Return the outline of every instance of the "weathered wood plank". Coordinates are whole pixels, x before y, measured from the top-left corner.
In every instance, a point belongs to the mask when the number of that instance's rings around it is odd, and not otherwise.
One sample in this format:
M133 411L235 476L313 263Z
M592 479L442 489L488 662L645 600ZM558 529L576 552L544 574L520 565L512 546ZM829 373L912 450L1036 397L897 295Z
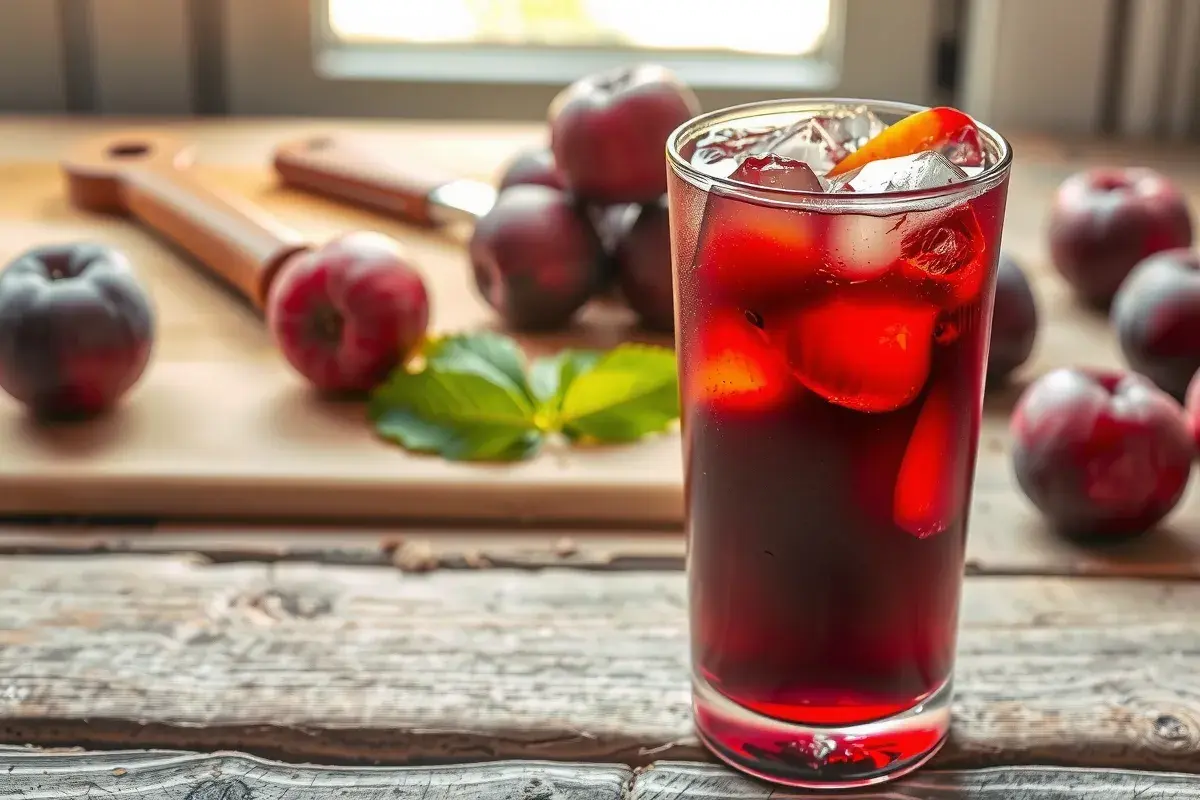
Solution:
M323 800L334 797L352 800L439 800L468 797L481 800L619 800L632 772L623 766L510 762L437 767L408 767L348 769L280 764L240 754L88 753L32 753L0 755L0 800L63 800L111 796L165 800Z
M793 792L754 781L721 766L687 762L659 762L635 774L624 766L517 761L426 767L338 767L283 764L237 753L93 752L0 751L0 800L64 800L112 795L159 800L318 800L334 796L351 800L435 800L468 797L478 800L675 800L769 800L776 798L852 797L861 800L1054 800L1152 798L1167 800L1200 797L1200 778L1193 775L1136 771L1034 767L998 768L970 771L927 770L875 789L832 795Z
M336 567L297 563L212 565L197 559L161 556L0 558L0 743L209 750L240 749L271 757L346 763L424 763L511 758L648 763L659 758L707 759L692 735L687 676L685 580L679 572L452 571L412 574L376 567ZM987 577L968 579L963 608L954 733L937 764L949 768L1038 763L1200 771L1200 583Z
M682 530L532 528L528 529L370 526L283 524L272 525L129 522L104 523L82 520L52 524L0 523L0 555L52 555L90 553L199 554L212 561L303 561L336 564L394 566L402 570L564 567L607 570L651 569L682 570L685 565L685 543ZM1177 521L1138 539L1106 543L1079 544L1056 536L1017 497L1009 474L981 464L967 554L968 575L1118 576L1186 580L1200 579L1200 529ZM985 447L1000 449L1006 446L1000 437L985 435Z
M1200 779L1193 775L1137 771L1040 767L995 768L970 771L925 770L874 789L826 794L788 791L762 783L715 765L660 761L634 776L629 800L777 800L790 797L799 798L830 797L869 800L1129 800L1135 798L1165 800L1200 797Z
M65 555L117 553L162 554L196 553L213 562L314 562L326 564L392 566L404 571L421 572L433 569L540 569L550 567L615 570L646 569L683 570L686 545L681 531L541 529L517 530L476 528L472 530L441 528L354 527L149 524L140 526L81 523L73 525L0 525L0 555Z

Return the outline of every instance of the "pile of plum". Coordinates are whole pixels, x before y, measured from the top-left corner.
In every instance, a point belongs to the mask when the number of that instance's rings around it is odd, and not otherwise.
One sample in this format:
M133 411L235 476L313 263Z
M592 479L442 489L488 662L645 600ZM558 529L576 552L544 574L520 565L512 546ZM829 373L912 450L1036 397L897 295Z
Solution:
M495 207L477 223L469 248L474 276L481 295L511 330L550 330L564 327L587 301L616 287L646 329L669 332L673 327L673 304L666 190L665 142L672 131L700 111L692 91L666 68L654 65L637 65L583 78L563 90L553 101L548 112L550 148L522 152L506 168Z
M1167 177L1147 168L1099 168L1075 174L1059 185L1048 222L1052 262L1076 298L1086 306L1108 313L1129 370L1081 366L1055 369L1037 378L1020 396L1011 419L1014 470L1021 490L1059 531L1071 535L1093 538L1132 535L1151 529L1179 503L1187 486L1200 434L1200 259L1192 249L1192 222L1185 199ZM996 297L989 379L1005 373L1028 358L1036 331L1037 315L1029 287L1017 266L1008 260L1001 268Z

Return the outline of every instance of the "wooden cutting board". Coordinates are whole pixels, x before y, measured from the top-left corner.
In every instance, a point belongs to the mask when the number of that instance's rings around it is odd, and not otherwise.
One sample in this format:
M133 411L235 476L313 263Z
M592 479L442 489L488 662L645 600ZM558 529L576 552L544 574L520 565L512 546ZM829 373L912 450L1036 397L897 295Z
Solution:
M412 455L375 439L359 406L320 403L278 357L257 313L160 240L125 220L81 213L67 205L57 161L73 142L101 131L160 123L152 120L0 120L0 261L38 243L86 238L126 250L152 293L161 320L157 346L148 374L115 414L89 423L53 428L38 428L7 397L0 397L0 514L66 513L176 517L472 520L476 521L677 526L682 520L682 480L678 436L664 436L635 445L583 451L551 447L535 460L508 466L463 465ZM506 159L519 148L543 141L538 126L365 122L219 120L210 122L161 122L165 131L198 144L198 175L248 198L318 242L349 229L376 229L400 239L423 270L433 298L433 328L444 331L491 327L494 320L475 295L462 245L467 230L426 230L280 188L268 165L272 148L280 142L337 128L376 138L396 152L464 177L493 180ZM1052 367L1067 364L1120 365L1122 361L1107 319L1077 307L1046 260L1045 219L1053 189L1069 174L1092 164L1144 164L1174 177L1200 212L1200 152L1194 147L1115 145L1018 136L1003 244L1027 266L1043 320L1035 353L1012 387L987 398L972 515L972 536L1005 539L1017 529L1038 525L1036 515L1015 489L1009 466L1007 416L1023 383ZM623 308L588 307L573 331L521 340L533 354L573 345L608 347L637 334ZM1173 518L1172 531L1200 530L1200 479L1195 481ZM1171 541L1190 552L1198 540L1191 534Z
M76 124L7 123L0 125L0 142L20 142L25 153L0 151L0 258L5 262L27 247L52 242L91 239L127 252L153 297L160 322L156 348L146 375L117 411L96 421L48 426L36 423L5 395L0 403L0 513L64 513L166 516L381 518L405 517L513 521L600 521L645 524L678 523L682 509L678 435L668 435L634 445L581 451L552 445L538 458L515 465L454 464L435 457L412 455L373 436L361 405L318 400L276 353L264 324L250 305L197 269L189 258L129 220L83 213L68 205L56 160L79 137L94 134L97 126ZM249 198L317 242L349 229L376 229L400 239L424 274L432 299L432 328L443 332L494 327L493 316L476 295L462 243L469 230L423 230L279 188L268 166L270 145L290 134L268 135L246 127L241 148L218 126L173 126L172 135L199 144L198 177ZM669 344L669 338L637 337L631 316L624 308L598 305L586 310L575 329L561 334L521 338L530 353L550 352L564 345L609 347L631 337ZM445 165L469 177L489 179L508 154L537 138L528 127L515 136L476 134L477 147L458 145L468 158ZM434 146L428 155L413 149L412 158L456 160ZM412 147L429 138L417 128Z

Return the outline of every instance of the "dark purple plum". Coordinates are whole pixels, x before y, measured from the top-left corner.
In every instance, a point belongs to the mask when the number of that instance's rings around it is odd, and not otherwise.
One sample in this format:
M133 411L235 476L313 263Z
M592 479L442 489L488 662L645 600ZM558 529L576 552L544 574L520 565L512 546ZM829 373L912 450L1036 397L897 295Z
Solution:
M1102 167L1078 173L1066 179L1059 187L1052 203L1049 226L1049 241L1054 264L1079 297L1091 305L1106 308L1127 275L1139 261L1159 251L1189 246L1192 240L1192 224L1186 201L1174 184L1158 172L1145 168Z
M1025 274L1019 264L1010 254L1002 252L999 261L989 355L987 367L987 381L989 385L997 385L1005 381L1015 370L1026 362L1032 353L1037 335L1039 319L1037 303Z
M619 286L626 301L638 316L643 326L650 330L668 332L674 330L674 304L668 211L665 199L660 202L643 206L634 221L617 243L614 254Z
M699 104L693 92L671 71L661 66L646 64L613 70L585 77L567 87L554 98L548 113L554 159L570 190L585 200L603 204L655 201L666 192L665 140L677 127L698 114Z
M518 153L507 165L500 180L498 190L502 191L517 185L536 184L560 190L564 189L564 183L555 165L553 154L546 148L532 148Z
M110 408L139 380L149 360L156 328L152 305L124 254L100 245L79 243L39 247L23 253L0 272L0 388L41 416L88 416Z
M1185 248L1158 253L1139 263L1121 287L1113 301L1111 316L1123 354L1132 369L1148 377L1169 394L1182 401L1192 377L1200 367L1200 256Z
M484 300L496 310L505 324L513 330L551 330L564 327L601 285L604 273L605 255L598 235L581 206L565 193L548 187L530 184L515 186L501 193L492 209L477 222L469 246L469 253L477 286Z
M1016 405L1010 423L1013 440L1013 466L1020 489L1059 532L1076 537L1096 538L1132 536L1152 528L1180 502L1190 477L1193 447L1180 405L1143 376L1134 373L1061 367L1044 375L1027 388Z
M602 281L597 293L597 299L620 305L625 305L617 280L617 267L614 255L617 247L637 217L641 207L637 204L625 204L601 205L589 204L586 212L598 234L607 257Z

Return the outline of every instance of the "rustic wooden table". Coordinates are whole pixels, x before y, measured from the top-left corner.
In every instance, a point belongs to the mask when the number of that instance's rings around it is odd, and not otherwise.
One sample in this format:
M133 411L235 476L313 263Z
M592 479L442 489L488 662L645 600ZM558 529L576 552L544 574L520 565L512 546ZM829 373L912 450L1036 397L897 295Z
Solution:
M470 530L421 525L370 528L165 521L6 521L0 537L0 744L0 798L130 797L205 800L360 798L520 797L524 800L759 798L782 795L714 764L693 736L689 713L682 538L679 530ZM1020 382L989 399L977 484L962 617L953 737L929 768L894 785L856 796L885 798L1200 797L1200 494L1195 489L1165 527L1138 541L1107 547L1071 546L1047 532L1015 492L1007 467L1005 419ZM1005 244L1029 265L1045 318L1037 353L1021 380L1064 362L1119 363L1106 322L1075 307L1045 263L1042 223L1051 190L1066 174L1092 162L1145 163L1175 176L1200 208L1200 151L1018 138ZM443 158L462 151L472 174L491 172L509 151L538 137L532 128L415 126L360 123L350 125L398 136ZM313 127L301 121L190 123L182 126L225 173L266 177L264 159L273 143ZM29 120L0 122L0 214L21 204L21 176L52 158L85 124Z

